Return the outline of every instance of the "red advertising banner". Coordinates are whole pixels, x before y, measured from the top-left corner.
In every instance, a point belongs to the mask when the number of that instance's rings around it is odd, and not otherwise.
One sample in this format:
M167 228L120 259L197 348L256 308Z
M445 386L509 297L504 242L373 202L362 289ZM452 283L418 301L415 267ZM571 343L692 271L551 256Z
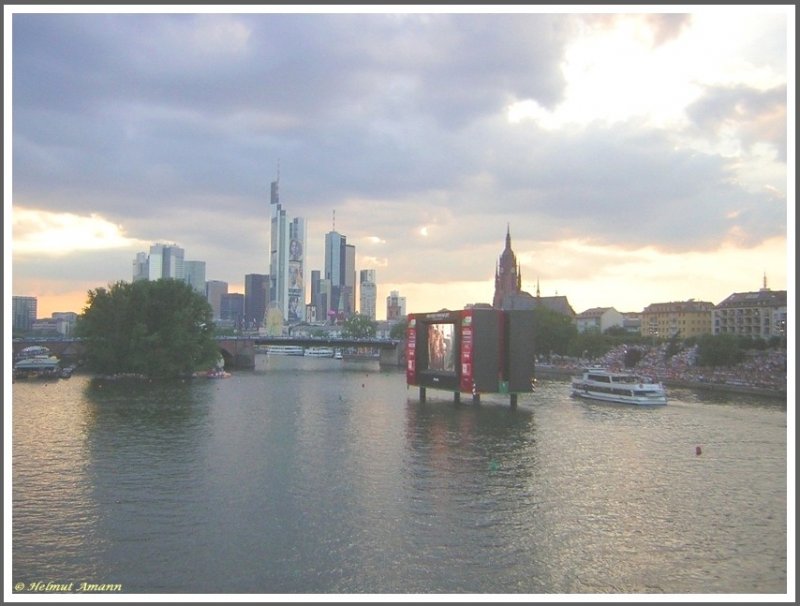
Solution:
M416 384L416 319L410 319L407 331L407 342L406 351L407 367L406 371L407 375L407 384Z
M461 327L461 358L460 391L469 393L473 391L473 339L472 316L467 310L463 315Z

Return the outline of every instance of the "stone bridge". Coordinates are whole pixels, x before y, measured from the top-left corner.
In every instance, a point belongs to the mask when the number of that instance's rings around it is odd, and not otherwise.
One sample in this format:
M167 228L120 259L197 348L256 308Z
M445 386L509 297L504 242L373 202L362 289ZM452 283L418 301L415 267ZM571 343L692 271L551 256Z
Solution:
M260 337L244 336L242 337L217 337L216 341L227 368L250 369L255 368L255 359L258 345L293 345L305 347L333 347L337 348L360 347L370 347L380 349L380 365L398 365L401 361L402 348L398 346L400 342L396 340L374 339L293 337ZM48 347L52 353L67 362L76 362L85 356L85 346L82 340L74 338L64 338L62 339L26 339L13 341L13 352L14 358L25 347L36 345Z

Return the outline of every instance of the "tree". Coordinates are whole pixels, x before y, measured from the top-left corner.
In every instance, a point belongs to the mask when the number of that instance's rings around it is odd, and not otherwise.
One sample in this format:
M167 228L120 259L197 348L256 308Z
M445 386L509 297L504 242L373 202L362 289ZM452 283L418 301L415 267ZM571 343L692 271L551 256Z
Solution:
M356 313L352 315L345 320L343 324L342 335L348 338L371 338L375 337L376 333L377 324L371 320L368 316Z
M552 354L566 355L570 343L576 338L577 330L569 317L543 306L535 308L534 317L534 344L537 355L548 356Z
M397 340L405 339L408 327L408 322L407 318L397 322L391 327L389 335L391 339L399 339Z
M569 344L568 353L573 356L577 357L594 359L603 355L609 351L613 347L611 338L596 332L585 332L576 334Z
M76 335L85 339L89 368L102 374L133 373L160 378L181 376L213 364L219 355L213 336L212 311L207 301L186 283L172 279L163 279L155 281L142 280L129 283L121 281L106 288L102 287L89 291L87 304L76 326Z
M631 347L626 350L624 357L624 362L625 368L634 368L644 356L644 351L640 348L635 347Z
M742 361L745 357L745 351L741 348L742 342L736 335L728 334L722 334L716 335L706 334L700 336L698 340L698 358L697 362L698 366L706 366L710 367L725 366L732 366Z

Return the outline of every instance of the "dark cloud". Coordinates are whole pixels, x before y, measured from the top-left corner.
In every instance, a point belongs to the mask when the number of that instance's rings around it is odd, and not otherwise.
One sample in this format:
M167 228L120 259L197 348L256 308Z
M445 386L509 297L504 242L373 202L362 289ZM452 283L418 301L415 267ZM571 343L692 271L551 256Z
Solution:
M475 279L474 250L499 254L508 221L530 242L569 237L630 247L653 246L666 251L713 250L734 231L747 246L785 232L785 201L744 190L733 178L734 159L675 147L673 134L635 123L549 132L530 122L509 124L504 112L512 102L531 99L554 110L566 92L561 67L568 41L583 24L605 26L617 16L528 14L155 14L13 14L13 131L14 205L86 215L94 212L125 226L126 236L144 241L168 240L184 247L188 259L207 260L209 279L228 279L266 270L269 185L281 164L281 196L290 214L307 218L310 236L327 231L333 209L341 211L340 230L356 239L374 235L387 241L362 253L393 260L389 276L420 269L419 257L408 254L409 247L440 262L425 269L441 278ZM786 87L761 92L746 87L712 88L688 111L698 137L731 125L746 146L770 142L786 157ZM658 46L676 38L691 19L682 13L641 15ZM416 238L422 225L430 225L433 238ZM121 271L129 276L130 258Z
M779 159L785 163L787 156L787 124L786 120L787 90L786 85L764 90L759 90L743 86L719 86L706 88L705 94L697 101L687 108L687 114L697 128L717 136L722 134L723 129L731 130L737 135L745 146L749 148L758 143L766 143L774 147Z
M181 192L264 192L266 170L279 156L336 189L337 182L354 184L363 176L392 191L390 172L413 187L421 171L446 175L449 167L440 165L446 145L435 141L450 129L499 111L513 99L532 97L549 106L560 98L563 83L557 64L568 29L564 21L548 15L507 16L451 15L434 16L270 15L14 15L14 126L15 194L18 199L47 205L43 192L57 186L101 193L122 188L159 204ZM433 138L434 147L426 149L422 138Z

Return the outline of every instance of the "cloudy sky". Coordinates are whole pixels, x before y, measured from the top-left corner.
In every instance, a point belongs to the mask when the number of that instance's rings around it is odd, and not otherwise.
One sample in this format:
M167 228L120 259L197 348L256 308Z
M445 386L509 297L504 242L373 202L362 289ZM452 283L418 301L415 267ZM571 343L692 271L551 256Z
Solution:
M158 7L132 7L140 14L119 14L110 6L94 14L34 13L5 6L6 174L5 186L6 276L12 275L12 294L38 296L40 318L57 311L82 311L88 290L131 277L132 258L155 242L177 243L191 260L207 261L207 278L228 281L232 292L242 292L245 273L268 273L269 187L280 165L280 198L289 216L307 219L307 271L323 268L324 234L335 226L357 250L356 269L377 269L379 318L385 318L385 298L392 289L406 297L409 313L492 301L494 273L509 225L525 291L567 296L576 313L597 305L638 312L650 303L694 299L718 303L733 292L759 290L766 272L769 288L793 290L794 202L794 129L794 7L721 6L677 12L675 7L592 7L593 13L549 13L538 7L517 7L506 13L474 6L392 13L358 6L355 11L270 13L268 7L246 8L254 13L209 13L221 7L187 7L185 13L157 13Z

